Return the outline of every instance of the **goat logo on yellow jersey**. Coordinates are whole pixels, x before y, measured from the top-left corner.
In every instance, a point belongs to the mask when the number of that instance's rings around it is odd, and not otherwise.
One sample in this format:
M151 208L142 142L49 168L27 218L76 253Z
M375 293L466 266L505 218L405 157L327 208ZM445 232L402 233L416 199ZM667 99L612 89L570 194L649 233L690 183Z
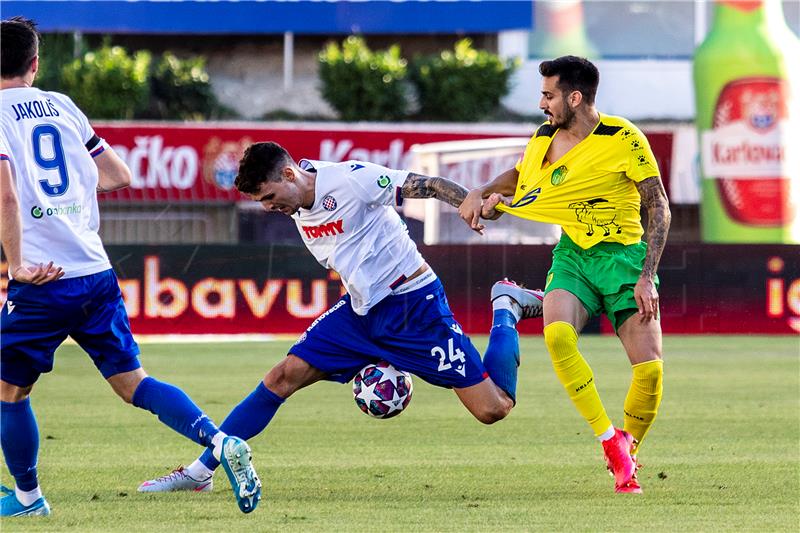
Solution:
M603 198L596 198L590 200L570 203L568 207L575 210L576 217L579 222L587 226L587 236L593 236L595 226L601 227L604 236L610 235L610 227L616 227L616 234L621 234L622 228L615 221L617 214L616 208Z

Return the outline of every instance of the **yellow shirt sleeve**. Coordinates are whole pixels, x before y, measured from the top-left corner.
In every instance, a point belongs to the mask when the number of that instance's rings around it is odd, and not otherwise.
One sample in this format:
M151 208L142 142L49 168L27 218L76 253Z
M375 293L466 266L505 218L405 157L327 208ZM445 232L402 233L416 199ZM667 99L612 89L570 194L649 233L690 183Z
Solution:
M632 126L628 129L631 132L627 139L633 147L639 146L641 148L628 152L627 162L627 166L624 170L627 177L635 182L639 182L647 178L655 176L660 176L656 159L647 139L643 133L636 126Z

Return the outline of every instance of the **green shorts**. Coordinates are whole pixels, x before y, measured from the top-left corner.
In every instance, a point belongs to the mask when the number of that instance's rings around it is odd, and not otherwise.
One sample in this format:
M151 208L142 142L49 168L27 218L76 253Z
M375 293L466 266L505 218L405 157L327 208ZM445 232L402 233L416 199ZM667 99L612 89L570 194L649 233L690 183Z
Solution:
M588 249L584 250L572 241L566 234L562 234L560 241L553 251L553 261L546 280L545 294L556 289L563 289L575 295L581 302L591 318L604 313L608 316L616 332L629 317L639 311L634 296L634 288L641 274L647 247L645 242L628 245L610 242L602 242ZM657 289L659 282L657 275L654 281Z

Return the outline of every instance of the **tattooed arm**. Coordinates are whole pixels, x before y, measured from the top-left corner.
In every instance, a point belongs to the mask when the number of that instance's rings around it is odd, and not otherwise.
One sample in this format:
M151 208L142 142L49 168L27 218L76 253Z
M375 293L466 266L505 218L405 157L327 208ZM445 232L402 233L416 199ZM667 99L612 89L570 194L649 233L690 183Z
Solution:
M643 206L647 209L648 217L648 224L646 230L647 249L641 275L634 289L634 296L637 303L642 321L646 321L652 318L658 319L658 304L659 298L654 284L654 280L660 258L665 246L671 220L671 215L667 198L663 185L659 177L653 176L636 184Z
M448 179L439 177L429 177L411 172L408 176L401 188L402 198L435 198L457 208L460 206L469 191L464 187Z

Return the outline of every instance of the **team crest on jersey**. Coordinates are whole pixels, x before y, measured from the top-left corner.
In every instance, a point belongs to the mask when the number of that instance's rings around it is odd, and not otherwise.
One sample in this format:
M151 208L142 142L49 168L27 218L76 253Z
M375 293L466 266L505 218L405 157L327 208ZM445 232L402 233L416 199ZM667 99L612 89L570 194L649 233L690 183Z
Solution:
M557 168L552 172L551 177L551 183L555 186L559 185L565 181L568 172L568 168L564 165Z
M326 195L322 201L322 206L325 210L330 211L334 211L337 207L337 202L335 198L331 195Z
M391 179L386 175L382 175L377 179L377 183L379 187L384 189L391 185Z

